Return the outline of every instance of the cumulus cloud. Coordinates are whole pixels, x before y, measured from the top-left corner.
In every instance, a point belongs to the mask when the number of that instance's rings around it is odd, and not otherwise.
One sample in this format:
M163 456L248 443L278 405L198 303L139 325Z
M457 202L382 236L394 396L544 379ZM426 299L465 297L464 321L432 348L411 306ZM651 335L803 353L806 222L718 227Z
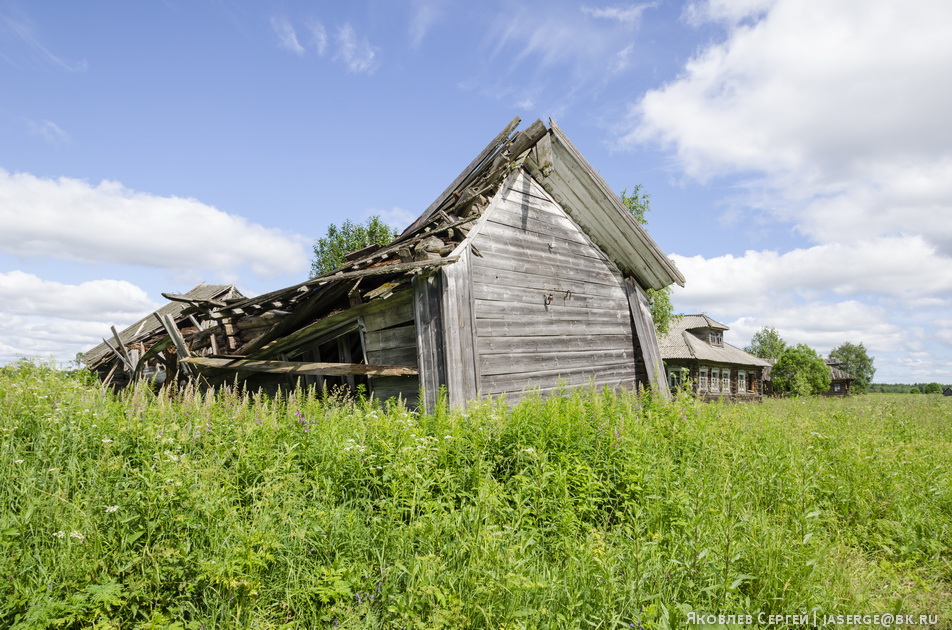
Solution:
M763 325L775 325L799 342L829 345L837 334L878 349L889 361L886 379L942 368L950 359L938 349L949 337L948 328L934 325L937 314L948 311L952 287L952 128L952 85L939 79L952 64L952 42L944 28L952 19L952 4L921 2L899 5L889 0L820 3L797 0L710 0L691 3L685 12L689 22L723 28L723 38L700 49L675 79L643 95L632 107L631 125L621 145L655 144L672 151L685 174L703 184L717 179L742 192L732 199L731 221L786 224L812 244L789 251L748 251L742 255L674 257L687 278L687 288L676 293L676 305L733 319L739 334L750 334Z
M104 279L85 282L75 285L44 280L35 275L16 270L6 273L0 272L0 303L7 314L16 315L52 317L59 319L86 321L132 321L159 307L140 287L125 281Z
M248 266L258 276L271 277L282 274L301 274L308 268L307 241L304 237L261 226L192 199L157 196L128 189L117 182L104 181L97 185L70 178L46 179L23 173L8 173L0 168L0 223L5 227L0 233L0 252L22 257L49 256L88 263L109 263L194 271L199 269L228 274Z
M110 325L132 323L161 306L149 299L145 291L130 282L104 279L85 282L76 285L44 280L35 275L17 271L0 273L0 304L4 304L0 316L0 365L22 357L52 357L62 363L70 362L78 352L83 352L100 343L102 336L108 335Z
M946 113L952 108L952 84L937 80L952 63L952 42L943 26L952 20L952 5L941 3L914 3L900 6L887 0L822 4L789 0L744 3L704 3L709 17L728 15L728 7L740 8L734 17L760 16L751 23L733 24L724 41L702 50L687 64L681 77L646 94L633 109L634 123L625 143L657 142L676 152L686 173L701 180L727 175L751 175L750 184L769 189L781 208L798 210L793 219L803 232L822 243L842 237L844 224L859 231L860 238L914 231L936 237L933 242L949 249L952 229L940 216L950 210L948 175L952 172L952 121ZM770 213L769 206L755 210Z

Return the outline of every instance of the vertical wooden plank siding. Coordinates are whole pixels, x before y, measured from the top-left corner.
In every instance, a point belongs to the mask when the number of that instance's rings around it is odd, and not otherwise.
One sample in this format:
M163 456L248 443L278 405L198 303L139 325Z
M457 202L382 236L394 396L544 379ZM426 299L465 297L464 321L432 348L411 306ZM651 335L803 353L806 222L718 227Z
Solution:
M627 277L626 282L629 306L635 329L640 345L642 356L650 385L654 391L660 393L667 398L671 396L653 322L649 308L649 304L647 296L633 279Z
M441 295L442 285L440 272L427 276L415 276L412 282L415 323L416 322L419 381L423 391L425 409L431 410L435 407L440 387L445 384L444 341L441 308Z
M633 388L636 383L633 333L625 283L618 269L545 191L530 177L523 172L512 180L512 188L493 202L488 219L472 241L479 255L470 258L473 298L473 317L476 340L477 381L480 395L505 394L510 401L517 399L527 390L553 391L562 386L604 386Z
M449 403L453 408L460 408L477 396L477 387L473 338L473 314L471 306L471 290L469 269L471 253L464 251L457 262L441 269L443 287L441 304L444 345L446 384Z

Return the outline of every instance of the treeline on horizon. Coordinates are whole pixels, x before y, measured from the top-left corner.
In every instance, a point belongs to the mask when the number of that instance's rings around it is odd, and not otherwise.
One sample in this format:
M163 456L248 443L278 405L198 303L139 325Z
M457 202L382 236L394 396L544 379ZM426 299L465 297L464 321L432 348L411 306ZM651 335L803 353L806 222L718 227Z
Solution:
M874 383L869 386L869 393L894 393L905 394L912 393L935 394L941 394L951 385L941 384L933 382L929 383L918 383L910 384L906 383L888 384L882 384Z

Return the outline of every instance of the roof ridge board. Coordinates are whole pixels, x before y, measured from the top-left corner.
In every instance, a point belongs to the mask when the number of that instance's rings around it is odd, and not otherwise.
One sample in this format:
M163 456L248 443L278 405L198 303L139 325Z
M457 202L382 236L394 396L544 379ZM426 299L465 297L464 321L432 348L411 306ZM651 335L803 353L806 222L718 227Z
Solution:
M641 225L639 225L621 203L620 199L597 172L554 121L550 118L549 123L552 135L566 150L571 157L576 160L595 185L596 189L600 190L605 197L609 198L616 211L629 225L636 236L651 252L675 283L684 286L685 279L674 263L669 259Z

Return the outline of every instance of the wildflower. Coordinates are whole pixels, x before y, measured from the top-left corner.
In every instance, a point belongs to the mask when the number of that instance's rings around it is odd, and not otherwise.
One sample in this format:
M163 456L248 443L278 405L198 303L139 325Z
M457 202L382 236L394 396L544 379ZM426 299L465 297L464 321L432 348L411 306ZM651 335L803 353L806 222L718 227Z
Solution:
M112 513L116 512L119 508L119 506L118 505L114 505L112 506L108 506L105 508L105 512L108 513Z
M69 535L70 539L71 538L77 539L81 541L85 540L85 536L80 533L81 532L75 531L71 531Z
M61 531L54 532L53 535L54 536L58 538L64 538L66 534L64 531L60 530Z
M20 464L24 462L24 460L22 459L18 459L13 462L16 464Z
M107 444L109 444L115 442L111 439L107 437L102 439L102 443Z

